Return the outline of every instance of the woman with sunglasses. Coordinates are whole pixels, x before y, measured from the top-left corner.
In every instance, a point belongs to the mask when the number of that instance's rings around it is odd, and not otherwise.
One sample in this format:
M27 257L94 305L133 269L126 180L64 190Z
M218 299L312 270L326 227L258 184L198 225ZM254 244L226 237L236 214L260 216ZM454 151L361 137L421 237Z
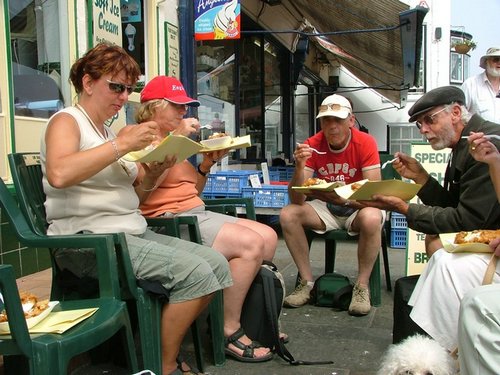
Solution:
M160 216L175 217L184 215L197 217L203 242L228 259L234 282L233 286L224 290L224 333L226 337L226 354L240 361L247 362L260 362L270 360L273 355L269 349L261 346L246 335L241 327L240 320L243 304L248 290L264 260L272 260L277 246L277 235L271 227L255 221L221 214L205 210L204 202L199 196L202 192L211 168L218 160L228 153L227 149L203 154L203 160L196 167L186 160L173 166L160 177L155 189L140 207L145 216ZM141 105L136 114L137 123L147 123L152 120L159 124L158 138L162 138L172 133L187 136L197 132L200 126L196 118L185 118L188 106L199 106L200 102L187 96L182 83L173 77L157 76L150 81L141 92Z
M493 122L500 123L500 47L492 47L487 50L486 54L481 57L479 66L484 69L484 72L468 78L462 85L462 90L464 91L466 100L465 104L470 113L476 113L485 119Z
M49 226L48 234L102 233L125 232L133 268L137 278L159 283L168 294L169 302L163 306L161 327L162 359L162 374L184 374L186 370L176 361L184 335L194 320L208 304L214 292L233 284L226 259L220 255L200 245L155 233L147 229L147 223L138 209L139 203L149 195L160 174L174 163L176 159L168 159L155 165L139 164L123 160L122 156L131 151L139 150L151 144L158 131L158 125L152 121L122 129L117 134L106 124L107 120L115 116L127 101L129 95L133 90L140 74L139 66L121 47L99 43L74 63L70 72L70 79L77 93L77 104L57 113L49 120L41 146L44 191L47 197L45 204ZM59 249L55 256L60 267L70 271L79 277L92 277L95 273L95 261L93 254L81 249Z

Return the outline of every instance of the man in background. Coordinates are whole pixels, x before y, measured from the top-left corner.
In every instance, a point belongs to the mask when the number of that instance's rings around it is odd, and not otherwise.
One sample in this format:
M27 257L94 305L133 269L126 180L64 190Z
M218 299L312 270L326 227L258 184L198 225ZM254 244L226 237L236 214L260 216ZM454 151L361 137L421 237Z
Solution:
M485 70L483 73L470 77L461 85L465 95L465 104L468 111L472 114L477 114L486 120L498 123L500 123L500 47L492 47L487 50L485 55L481 57L479 66Z

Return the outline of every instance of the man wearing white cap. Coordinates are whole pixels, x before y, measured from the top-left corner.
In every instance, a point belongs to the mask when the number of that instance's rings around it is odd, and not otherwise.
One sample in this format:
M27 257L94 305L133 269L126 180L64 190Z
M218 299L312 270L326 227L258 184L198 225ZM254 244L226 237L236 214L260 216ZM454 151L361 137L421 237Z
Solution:
M476 113L485 119L493 122L500 123L500 47L492 47L487 50L485 55L481 57L479 66L485 70L483 73L470 77L463 83L462 88L465 94L466 102L466 106L469 112L473 114Z
M316 173L317 177L328 182L340 181L349 184L365 179L381 180L380 161L376 142L373 137L354 128L355 120L351 105L345 97L335 94L327 97L319 108L321 131L297 146L294 155L296 166L294 174L289 184L289 195L292 203L281 210L280 221L286 243L301 276L301 282L292 294L285 298L285 307L300 307L310 300L310 292L314 284L309 258L309 249L305 229L311 229L318 233L323 233L337 229L347 229L350 235L359 235L358 250L358 275L349 309L350 315L367 315L371 308L368 284L370 275L381 245L381 228L384 218L383 212L376 208L360 206L357 202L344 199L335 192L323 192L316 190L306 195L290 188L294 186L300 186Z

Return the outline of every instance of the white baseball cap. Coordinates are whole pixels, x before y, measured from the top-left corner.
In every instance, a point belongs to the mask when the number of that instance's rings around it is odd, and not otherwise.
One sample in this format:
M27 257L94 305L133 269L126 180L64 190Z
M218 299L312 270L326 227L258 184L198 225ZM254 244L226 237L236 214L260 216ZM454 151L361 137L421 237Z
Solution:
M352 112L352 108L350 102L344 97L340 95L334 94L324 99L322 103L319 107L319 111L316 118L322 118L320 117L330 116L337 117L342 119L346 119Z

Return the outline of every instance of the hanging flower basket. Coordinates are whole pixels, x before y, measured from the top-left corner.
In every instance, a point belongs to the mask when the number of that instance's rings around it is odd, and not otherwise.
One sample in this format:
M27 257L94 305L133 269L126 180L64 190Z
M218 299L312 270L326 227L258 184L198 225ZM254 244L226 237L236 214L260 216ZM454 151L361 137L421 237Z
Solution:
M457 53L463 54L467 54L470 50L474 50L476 46L475 42L471 41L473 40L463 39L464 40L457 41L451 45Z
M471 47L468 45L462 44L458 44L454 46L456 52L462 54L466 54L470 51Z

